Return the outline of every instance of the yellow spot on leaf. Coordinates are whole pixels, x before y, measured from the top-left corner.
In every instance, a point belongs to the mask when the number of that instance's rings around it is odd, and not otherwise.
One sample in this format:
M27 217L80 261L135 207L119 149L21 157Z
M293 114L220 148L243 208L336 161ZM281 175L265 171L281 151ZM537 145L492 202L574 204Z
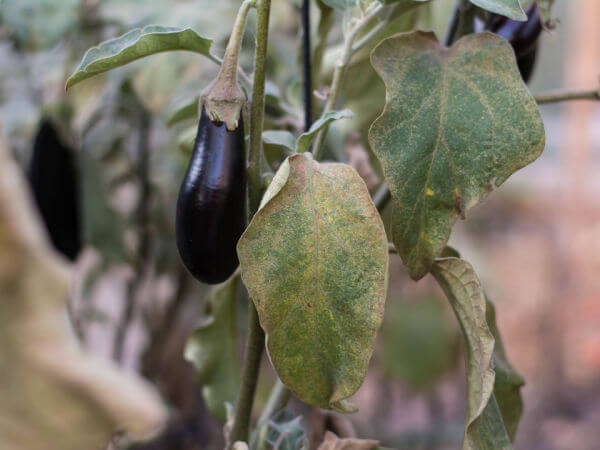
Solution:
M428 188L426 190L426 195L428 196L432 196L434 195L434 191L432 189Z

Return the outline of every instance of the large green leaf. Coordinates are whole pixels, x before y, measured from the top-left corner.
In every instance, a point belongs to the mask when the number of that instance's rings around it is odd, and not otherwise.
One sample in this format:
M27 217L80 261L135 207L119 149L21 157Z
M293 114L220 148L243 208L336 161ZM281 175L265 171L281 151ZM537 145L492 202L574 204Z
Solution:
M68 89L77 83L88 78L126 64L141 58L162 52L180 50L184 50L196 52L209 57L212 40L202 37L193 30L189 28L166 27L157 25L149 25L142 29L137 28L115 39L109 40L89 49L84 56L76 72L67 80L66 87Z
M371 145L381 163L393 198L392 239L413 278L419 279L429 271L433 261L444 249L455 221L505 181L511 174L535 160L543 151L545 139L543 124L536 103L524 84L517 69L513 50L505 40L489 33L474 34L462 38L449 49L442 47L432 33L414 32L385 39L372 53L372 63L386 85L387 99L384 112L372 125L369 135Z
M436 260L431 272L446 294L454 310L464 335L466 346L467 386L467 414L463 450L484 450L511 449L514 436L522 408L519 390L523 383L521 378L507 361L497 331L493 308L487 301L479 280L471 265L462 259L451 257Z
M351 410L344 400L355 392L363 382L372 352L375 335L382 321L387 285L388 252L384 227L363 181L352 167L338 163L316 163L308 152L291 156L284 161L264 196L261 207L238 243L238 248L243 280L257 308L261 324L267 335L267 346L271 360L281 379L300 399L318 407L346 411Z
M527 20L527 16L524 12L522 8L519 0L470 0L470 2L482 8L495 13L500 14L515 20L523 21Z
M209 304L211 316L206 323L197 328L188 340L185 350L185 358L194 364L198 376L203 385L202 391L205 403L210 413L223 424L227 420L226 403L234 404L239 386L240 369L239 364L236 319L236 297L238 282L238 277L234 276L225 282L213 288L210 294Z

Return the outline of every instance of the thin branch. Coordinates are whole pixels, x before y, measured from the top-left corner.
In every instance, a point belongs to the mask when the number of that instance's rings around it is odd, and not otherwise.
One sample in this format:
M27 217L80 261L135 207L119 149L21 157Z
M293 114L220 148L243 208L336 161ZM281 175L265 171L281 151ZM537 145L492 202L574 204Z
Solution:
M262 184L261 171L262 135L264 120L266 67L271 0L260 0L257 9L257 39L251 113L249 160L248 172L249 176L248 188L249 192L249 219L253 216L258 209L262 193ZM251 414L263 351L265 337L258 318L258 313L251 298L248 313L248 334L244 364L242 371L239 397L237 402L234 420L229 439L231 444L240 441L248 442Z
M304 110L305 130L307 131L312 124L312 81L311 48L310 36L311 32L310 25L310 0L303 0L302 9L302 20L303 36L302 43L303 67L304 83L303 87L304 99Z
M355 41L365 27L371 23L385 7L383 4L377 4L371 11L355 24L348 35L345 39L343 53L334 71L330 94L327 102L325 106L324 113L334 109L341 91L343 80L349 63L354 53L353 46ZM313 152L315 160L319 160L322 156L325 139L327 135L328 127L326 125L320 132L316 140Z
M595 90L560 90L539 94L535 96L535 99L538 104L547 104L567 101L582 100L600 101L600 89Z

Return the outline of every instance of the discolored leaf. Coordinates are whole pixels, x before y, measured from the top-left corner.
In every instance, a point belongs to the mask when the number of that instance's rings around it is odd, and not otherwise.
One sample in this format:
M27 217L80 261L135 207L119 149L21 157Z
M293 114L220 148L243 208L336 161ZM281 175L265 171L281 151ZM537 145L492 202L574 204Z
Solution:
M488 33L469 35L461 39L449 49L442 47L432 33L414 32L385 39L372 53L372 63L386 85L387 99L385 110L370 128L369 141L382 166L393 198L392 239L413 279L419 279L429 271L434 260L444 250L454 223L517 170L534 161L543 151L545 139L543 124L536 103L521 79L512 49L504 39Z
M527 20L527 16L522 8L519 0L470 0L470 2L479 7L492 12L503 15L511 19L516 20L523 21Z
M211 316L206 323L197 328L188 340L185 350L185 358L194 365L198 376L203 385L202 392L207 409L220 423L225 423L227 416L225 404L229 403L234 404L239 386L240 369L239 364L235 304L238 282L238 276L234 276L211 290L209 304Z
M464 335L466 346L467 386L467 414L463 444L463 450L482 450L511 449L522 407L519 389L524 382L506 359L495 324L493 306L487 301L479 280L471 265L462 259L451 257L436 260L433 266L432 273L446 294L454 310ZM496 333L491 333L490 328Z
M257 308L261 324L267 335L267 347L271 360L281 379L300 399L318 407L347 412L351 408L343 401L357 391L365 377L376 333L382 320L387 284L388 251L384 228L363 181L351 166L337 163L316 163L310 154L304 153L291 156L284 161L265 194L260 208L237 245L243 279Z
M377 448L379 444L378 441L353 438L340 438L330 431L327 431L323 442L319 446L317 450L372 450Z
M0 291L2 295L0 306L0 431L2 450L72 450L104 448L115 431L124 431L136 437L143 437L158 430L166 421L166 411L154 389L136 375L124 373L114 365L84 353L75 341L65 320L65 300L68 296L70 271L65 262L54 253L40 224L20 170L0 142L0 267Z
M89 49L84 56L76 72L67 80L66 87L68 89L81 81L93 76L124 65L141 58L162 52L180 50L192 51L206 56L210 55L212 40L202 37L193 30L189 28L166 27L157 25L148 25L142 29L137 28L115 39L109 40Z

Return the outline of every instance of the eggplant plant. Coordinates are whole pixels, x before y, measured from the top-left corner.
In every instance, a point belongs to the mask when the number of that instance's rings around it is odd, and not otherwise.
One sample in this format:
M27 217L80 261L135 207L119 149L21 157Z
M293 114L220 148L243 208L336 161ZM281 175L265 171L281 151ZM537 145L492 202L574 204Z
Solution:
M280 415L291 395L312 406L347 414L358 411L350 400L365 379L384 314L388 283L397 274L389 273L389 257L400 257L413 281L432 276L444 291L464 335L467 394L463 449L512 449L522 409L521 388L524 381L507 360L495 320L494 308L474 267L448 244L454 224L522 168L535 162L545 149L545 131L537 103L598 98L598 91L533 96L528 87L542 30L550 24L550 0L459 0L448 18L445 38L419 28L420 20L434 0L323 0L303 2L303 101L294 106L281 92L287 87L271 81L269 44L279 37L270 32L271 0L242 0L223 59L211 50L213 41L192 29L153 25L135 29L90 49L66 83L67 89L91 77L158 53L184 50L221 66L217 77L169 117L169 125L191 122L195 133L190 159L179 193L173 238L185 267L200 282L214 285L209 296L212 318L190 337L184 354L197 368L207 409L224 427L228 448L304 448L309 444L298 420ZM349 119L362 124L369 112L346 109L372 92L348 92L347 82L372 75L384 83L385 95L377 105L377 117L358 129L371 156L371 164L384 180L371 192L357 169L347 163L340 148L339 130L330 132L333 123ZM254 398L264 350L279 378L260 420L252 422ZM243 364L239 365L233 313L240 279L248 292L248 323ZM328 436L319 448L378 448L378 441ZM238 62L248 21L255 40L252 74ZM333 64L326 64L327 46L337 38ZM341 36L330 33L336 20L343 23ZM309 4L319 7L318 14L310 14ZM310 19L319 18L318 26L311 28ZM383 212L390 219L387 228L382 219Z

